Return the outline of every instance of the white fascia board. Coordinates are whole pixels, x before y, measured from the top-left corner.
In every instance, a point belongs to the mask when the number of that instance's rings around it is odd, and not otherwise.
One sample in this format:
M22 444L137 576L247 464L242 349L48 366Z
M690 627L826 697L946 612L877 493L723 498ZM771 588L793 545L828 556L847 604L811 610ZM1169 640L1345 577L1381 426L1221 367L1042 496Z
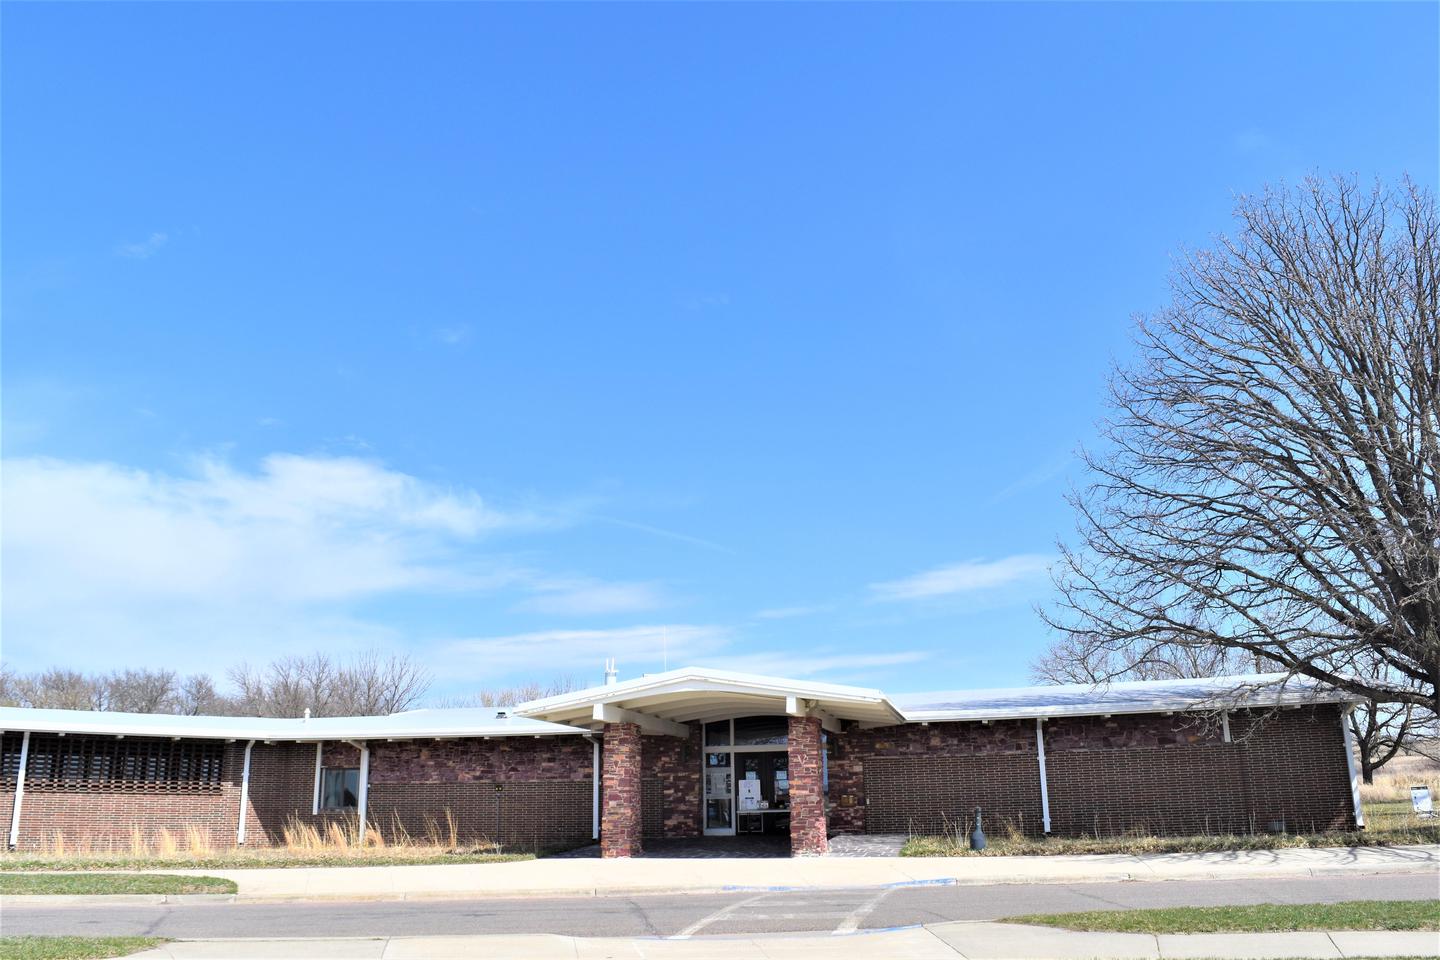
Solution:
M990 709L980 708L963 708L951 710L904 710L905 723L924 722L968 721L1126 715L1173 712L1195 712L1242 709L1265 709L1283 707L1356 702L1353 696L1339 691L1305 692L1267 698L1215 698L1208 701L1192 699L1169 701L1106 703Z
M724 693L781 698L792 695L841 703L870 704L895 709L881 691L870 689L762 676L687 668L522 703L514 709L521 715L562 713L570 708L596 703L611 703L670 693Z
M329 740L452 737L562 736L588 734L585 729L526 718L473 720L435 716L420 718L405 714L374 717L342 718L259 718L129 714L99 711L39 710L28 708L0 708L0 728L19 731L110 736L146 736L190 739L255 740L287 742L312 742Z

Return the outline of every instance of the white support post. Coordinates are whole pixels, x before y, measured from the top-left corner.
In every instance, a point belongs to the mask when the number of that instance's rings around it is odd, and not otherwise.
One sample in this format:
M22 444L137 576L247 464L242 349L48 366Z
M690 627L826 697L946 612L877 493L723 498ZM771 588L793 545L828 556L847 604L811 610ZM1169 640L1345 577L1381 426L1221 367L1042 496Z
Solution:
M1047 778L1043 727L1044 719L1036 717L1036 735L1041 803L1043 832L1048 835L1051 831L1051 820Z
M1360 786L1361 779L1356 759L1355 743L1348 716L1353 708L1340 710L1340 722L1342 730L1347 766L1350 778L1353 809L1356 827L1364 829L1365 820L1361 797Z
M320 808L322 770L323 742L317 741L316 746L312 809L312 815L318 815Z
M1221 711L1222 741L1228 743L1232 743L1232 737L1229 719L1229 711Z
M248 791L250 778L252 751L256 741L253 739L248 741L244 753L241 790L240 794L237 830L237 845L244 846L246 839L246 832L248 801Z
M591 737L592 749L592 839L599 841L600 836L601 804L601 784L602 768L601 743L599 737Z
M8 838L8 845L11 850L15 849L18 843L19 829L28 761L28 751L31 735L29 731L25 731L22 736L21 750L17 772L16 787L13 802L11 820Z
M346 741L360 750L360 761L357 803L358 813L358 844L363 847L365 840L367 828L368 806L368 783L370 752L368 741Z

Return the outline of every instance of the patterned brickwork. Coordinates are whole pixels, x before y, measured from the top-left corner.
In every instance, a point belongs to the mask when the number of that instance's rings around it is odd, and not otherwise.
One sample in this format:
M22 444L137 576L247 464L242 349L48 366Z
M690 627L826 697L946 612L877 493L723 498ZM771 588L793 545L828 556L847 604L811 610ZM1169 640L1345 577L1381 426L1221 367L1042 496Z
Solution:
M99 852L129 850L135 835L152 845L164 834L183 844L192 829L213 847L234 845L239 812L243 745L226 746L220 787L198 791L154 786L102 789L89 786L71 788L27 783L21 813L17 849L30 850L55 847L58 839L71 849L89 849ZM14 780L5 786L0 805L4 812L3 828L7 837L14 796Z
M604 728L602 753L603 762L601 852L603 857L628 857L640 855L642 848L642 739L640 726L630 723L607 723Z
M826 802L823 788L821 756L822 747L820 719L816 718L791 716L789 720L788 743L790 793L790 835L792 856L813 856L826 854L827 846Z
M998 721L991 724L961 723L906 724L867 730L851 729L833 736L829 768L830 824L835 833L904 832L910 822L937 825L956 820L967 803L972 809L976 801L996 804L996 791L985 788L985 802L968 799L997 771L1004 786L1018 788L999 805L1017 822L1039 821L1038 771L1033 721ZM933 786L928 792L914 791L905 786L913 777ZM1028 769L1032 774L1033 790L1020 789ZM880 799L866 800L873 791ZM867 826L867 815L875 822Z
M642 736L642 833L645 838L684 839L702 835L701 784L701 728L699 724L690 724L691 735L687 738L664 736Z
M1259 715L1231 714L1232 743L1224 742L1219 725L1194 715L1144 715L1047 720L1045 731L1052 834L1066 836L1143 832L1163 835L1262 831L1282 826L1291 832L1353 827L1350 788L1337 707L1321 706ZM941 832L964 823L977 804L983 807L990 831L1011 826L1033 836L1042 830L1033 721L1007 723L940 723L848 731L835 738L830 770L831 825L839 833Z
M536 849L587 842L592 836L591 746L581 738L565 737L562 745L553 739L511 738L492 740L372 742L368 819L390 840L402 835L449 841L452 819L457 839L463 843L496 839L496 784L500 783L499 839L510 845ZM69 842L101 849L127 849L134 829L152 843L163 830L180 839L193 826L215 847L235 844L245 744L226 745L221 787L201 792L157 788L115 789L41 789L27 784L19 845L23 850L52 845L57 830ZM330 822L346 822L354 812L312 812L315 762L314 744L255 743L252 754L246 846L262 846L281 842L286 825L305 824L324 831ZM359 767L359 750L345 743L325 743L322 755L325 766ZM6 829L13 798L13 783L0 789Z

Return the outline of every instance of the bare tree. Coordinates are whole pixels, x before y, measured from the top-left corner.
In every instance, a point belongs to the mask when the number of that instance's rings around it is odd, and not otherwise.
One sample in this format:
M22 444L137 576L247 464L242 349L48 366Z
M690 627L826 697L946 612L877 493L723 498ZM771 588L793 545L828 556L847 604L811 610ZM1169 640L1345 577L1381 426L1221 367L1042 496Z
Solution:
M1096 480L1073 498L1083 544L1066 548L1053 571L1060 600L1042 613L1050 624L1079 642L1139 662L1165 648L1229 650L1278 671L1315 678L1380 703L1410 704L1433 713L1440 704L1440 251L1434 197L1407 182L1397 191L1320 181L1239 201L1239 233L1181 261L1173 280L1171 306L1138 324L1138 361L1113 376L1104 452L1084 455Z
M559 675L548 681L527 681L509 686L497 687L484 687L465 697L444 699L436 705L442 707L491 707L512 706L516 704L578 690L582 685L571 675Z
M193 674L180 682L178 693L175 699L173 712L184 715L226 715L235 712L235 705L227 698L217 692L212 678L206 674Z
M301 716L307 708L313 716L374 715L391 713L413 706L429 687L430 675L407 655L382 656L374 651L361 654L347 664L338 664L323 654L284 657L259 670L243 664L229 671L228 677L237 690L235 705L240 713L265 716Z
M359 655L336 674L337 688L335 698L338 709L349 715L380 715L394 713L411 707L429 687L432 678L429 672L407 656L397 655L383 656L377 651L371 650Z
M81 710L97 710L106 708L104 681L72 670L53 668L38 673L15 676L13 684L13 698L21 707Z
M314 716L381 715L408 709L417 703L431 684L430 674L411 657L368 651L340 664L322 653L283 657L257 669L241 663L227 673L236 693L230 697L218 691L210 675L197 674L182 678L173 671L161 669L129 669L102 676L57 668L23 675L0 667L0 705L155 713L299 717L308 708Z
M1233 651L1221 647L1159 646L1132 647L1116 650L1086 642L1088 638L1061 634L1031 665L1032 678L1043 683L1100 685L1123 680L1156 680L1222 676L1242 673L1251 667Z
M102 681L105 700L105 709L123 712L144 713L173 713L179 688L177 675L171 670L127 669L113 673Z

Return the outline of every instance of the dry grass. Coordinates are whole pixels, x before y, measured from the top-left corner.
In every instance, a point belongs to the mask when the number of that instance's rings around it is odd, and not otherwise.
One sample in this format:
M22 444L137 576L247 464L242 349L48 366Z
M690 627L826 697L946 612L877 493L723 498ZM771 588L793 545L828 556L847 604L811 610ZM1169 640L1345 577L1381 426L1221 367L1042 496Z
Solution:
M484 838L462 843L457 818L448 808L440 818L426 817L423 836L414 836L397 816L382 831L380 823L367 822L362 842L359 819L354 813L317 824L293 817L281 828L280 835L264 845L240 848L214 844L210 833L192 825L180 831L163 829L147 832L135 824L121 837L68 836L58 830L47 836L38 852L0 853L0 870L51 870L280 867L497 862L531 858L549 849L508 849Z
M1375 774L1373 783L1361 785L1362 799L1366 804L1403 801L1408 807L1410 801L1410 787L1415 786L1428 786L1436 800L1440 802L1440 762L1416 755L1398 756Z
M1243 834L1205 830L1194 836L1157 836L1141 823L1122 830L1108 830L1098 819L1089 835L1077 837L1039 837L1026 832L1024 822L1008 821L986 825L987 847L978 853L969 849L971 822L968 817L946 822L941 835L911 835L903 847L901 856L967 856L1183 853L1358 846L1391 846L1440 843L1440 819L1416 817L1411 808L1408 777L1402 773L1396 781L1403 784L1403 799L1363 801L1368 826L1362 831L1268 832L1260 822L1252 823ZM1396 796L1397 786L1381 788L1377 774L1375 789L1382 796Z

